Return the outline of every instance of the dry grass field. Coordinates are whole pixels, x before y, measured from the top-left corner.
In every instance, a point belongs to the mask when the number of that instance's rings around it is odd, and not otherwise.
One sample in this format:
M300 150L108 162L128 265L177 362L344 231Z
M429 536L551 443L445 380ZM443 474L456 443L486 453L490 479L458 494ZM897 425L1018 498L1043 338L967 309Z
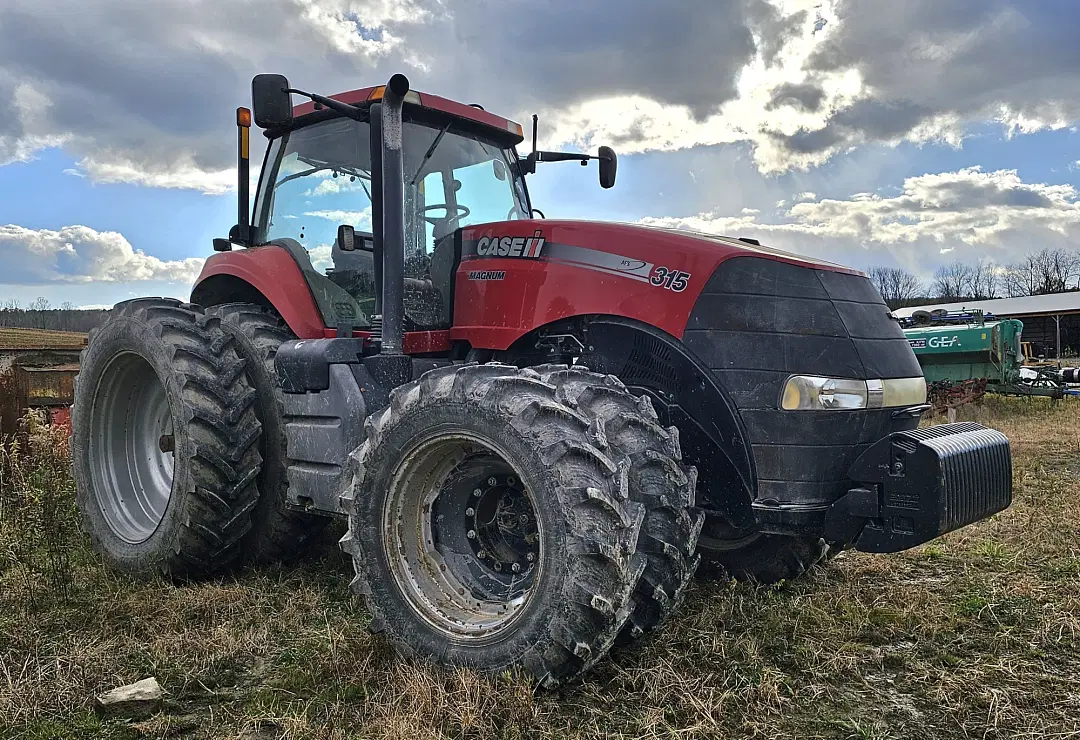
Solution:
M0 349L78 349L86 344L87 335L85 333L36 329L0 327Z
M1016 500L1007 512L910 552L887 557L845 552L804 580L775 589L725 583L698 584L679 615L662 632L609 659L586 680L553 692L538 692L512 677L491 681L463 672L443 672L399 660L365 629L368 614L347 595L350 567L334 546L335 530L303 562L196 585L133 582L104 570L77 532L63 445L38 432L33 450L7 456L0 490L0 738L436 738L440 737L1049 738L1080 737L1080 405L1071 399L1052 407L1045 399L990 399L962 415L1001 429L1013 440ZM141 722L102 721L91 711L93 694L153 674L167 691L165 711Z

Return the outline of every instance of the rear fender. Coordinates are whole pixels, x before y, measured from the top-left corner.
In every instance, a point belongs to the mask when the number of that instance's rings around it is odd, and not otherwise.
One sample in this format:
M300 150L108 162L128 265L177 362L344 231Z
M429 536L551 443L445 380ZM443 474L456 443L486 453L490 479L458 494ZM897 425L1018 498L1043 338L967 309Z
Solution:
M191 301L203 307L238 301L259 303L275 310L298 338L305 339L324 337L324 323L304 277L292 256L283 248L271 244L231 252L216 254L208 258L191 294Z

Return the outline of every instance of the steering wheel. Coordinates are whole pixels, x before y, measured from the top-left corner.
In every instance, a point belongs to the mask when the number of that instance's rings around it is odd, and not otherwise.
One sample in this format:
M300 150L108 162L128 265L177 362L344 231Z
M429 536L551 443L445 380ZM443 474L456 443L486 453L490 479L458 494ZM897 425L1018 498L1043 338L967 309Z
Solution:
M447 214L440 218L431 217L424 215L422 219L434 227L441 221L446 221L448 226L471 214L471 210L465 206L460 204L456 204L457 212L453 217L449 215L449 204L434 204L423 207L423 212L425 215L428 211L440 209Z

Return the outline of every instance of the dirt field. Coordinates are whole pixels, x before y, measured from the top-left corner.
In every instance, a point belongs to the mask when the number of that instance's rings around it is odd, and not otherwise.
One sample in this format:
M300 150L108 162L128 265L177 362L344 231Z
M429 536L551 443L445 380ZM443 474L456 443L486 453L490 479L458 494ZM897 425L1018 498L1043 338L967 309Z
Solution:
M31 464L5 468L0 507L0 737L391 738L466 737L1045 738L1080 737L1080 476L1080 404L1071 399L1052 408L1045 399L992 399L965 415L1003 430L1014 442L1015 504L1001 515L903 555L885 556L845 553L803 581L775 590L723 583L698 585L679 616L659 634L609 659L585 681L554 692L533 693L528 685L510 678L490 682L464 672L446 673L401 661L365 630L367 614L348 597L349 566L336 549L332 531L304 563L193 586L133 583L104 571L76 533L62 447L40 446ZM139 723L102 723L90 709L95 692L155 675L168 693L166 711Z

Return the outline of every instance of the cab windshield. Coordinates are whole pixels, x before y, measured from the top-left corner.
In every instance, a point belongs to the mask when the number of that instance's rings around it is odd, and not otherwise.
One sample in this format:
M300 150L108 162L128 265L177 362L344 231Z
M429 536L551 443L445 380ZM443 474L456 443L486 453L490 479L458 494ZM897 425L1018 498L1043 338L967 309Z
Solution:
M328 326L369 327L375 301L372 245L371 178L368 123L337 118L299 128L272 141L255 206L256 244L273 241L286 247L298 260ZM406 329L449 327L455 231L461 227L488 222L528 218L529 211L523 185L514 165L516 154L476 135L457 129L453 122L437 127L406 121L404 129ZM355 228L357 249L346 253L336 242L339 224Z

